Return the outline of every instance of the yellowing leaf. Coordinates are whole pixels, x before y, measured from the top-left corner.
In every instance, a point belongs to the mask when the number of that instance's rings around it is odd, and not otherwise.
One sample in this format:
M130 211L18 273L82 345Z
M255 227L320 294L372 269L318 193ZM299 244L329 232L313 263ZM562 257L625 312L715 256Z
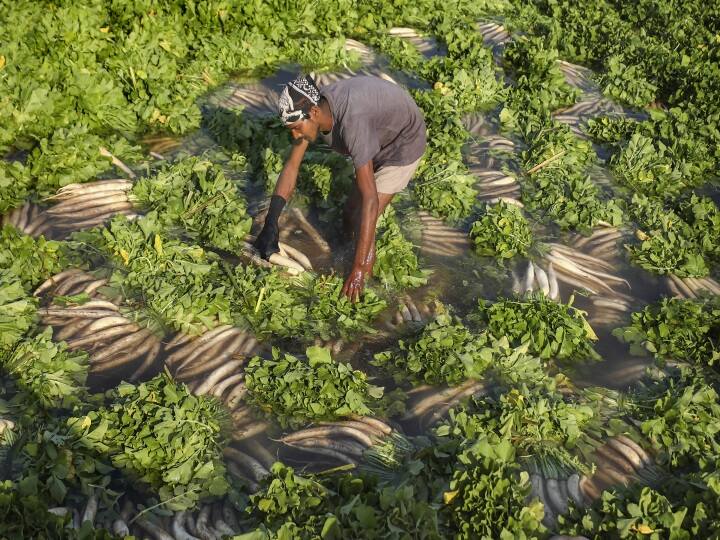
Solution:
M99 29L100 31L100 32L104 33L108 33L109 31L109 27L103 27Z
M129 263L129 255L127 251L123 249L120 249L119 254L123 260L126 265L130 264Z
M2 55L0 55L0 69L3 69L6 63L6 60L4 56Z
M650 534L654 532L654 529L653 529L647 525L643 524L637 525L639 526L634 527L636 531L640 533L641 534Z
M81 427L82 429L86 429L90 427L92 423L92 422L89 416L84 416L83 420L82 418Z
M457 490L453 491L444 492L443 494L443 498L444 504L448 504L457 496L458 492Z
M587 320L583 318L583 322L584 328L589 339L593 340L594 341L598 340L598 337L591 326Z
M163 256L163 250L162 241L161 237L157 234L155 234L154 239L154 248L157 253L159 256Z

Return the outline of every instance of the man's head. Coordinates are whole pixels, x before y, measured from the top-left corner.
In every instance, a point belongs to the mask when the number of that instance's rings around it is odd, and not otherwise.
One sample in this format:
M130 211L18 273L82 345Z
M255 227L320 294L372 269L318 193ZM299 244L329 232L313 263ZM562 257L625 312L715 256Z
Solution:
M320 106L322 98L318 89L311 77L300 75L284 87L278 103L279 114L283 122L290 131L294 139L302 138L312 142L316 140L321 129L327 122L323 111Z

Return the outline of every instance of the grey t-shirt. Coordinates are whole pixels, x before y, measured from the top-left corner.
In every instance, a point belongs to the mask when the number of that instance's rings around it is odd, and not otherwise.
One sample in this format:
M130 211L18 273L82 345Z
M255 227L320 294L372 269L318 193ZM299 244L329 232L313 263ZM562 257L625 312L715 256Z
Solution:
M333 118L333 129L323 137L333 150L351 157L356 168L362 166L372 159L374 171L386 165L408 165L418 160L423 154L426 143L426 128L422 113L408 92L400 86L373 76L358 76L330 84L321 88L320 93L328 100Z

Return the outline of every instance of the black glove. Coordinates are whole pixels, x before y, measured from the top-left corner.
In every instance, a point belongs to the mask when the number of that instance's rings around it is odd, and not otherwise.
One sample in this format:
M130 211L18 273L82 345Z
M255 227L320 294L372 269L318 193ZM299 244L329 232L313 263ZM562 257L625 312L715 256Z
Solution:
M263 228L253 245L259 250L261 257L267 260L269 256L280 251L278 246L279 234L279 227L278 223L279 217L286 203L285 199L277 195L273 195L270 204Z

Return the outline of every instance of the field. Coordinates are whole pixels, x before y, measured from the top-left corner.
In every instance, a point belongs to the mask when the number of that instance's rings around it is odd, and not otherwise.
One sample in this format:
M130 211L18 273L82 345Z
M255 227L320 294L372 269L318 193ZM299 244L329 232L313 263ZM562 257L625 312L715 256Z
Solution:
M463 0L284 1L94 0L83 2L0 2L0 538L311 539L720 538L720 186L720 5L697 0L579 1ZM337 226L355 172L350 162L321 144L312 145L300 170L298 191L281 219L281 255L264 262L251 247L291 142L275 111L280 86L301 71L313 74L319 86L359 74L374 75L407 87L425 115L429 144L414 180L379 219L374 277L357 304L340 294L352 247L343 244Z

